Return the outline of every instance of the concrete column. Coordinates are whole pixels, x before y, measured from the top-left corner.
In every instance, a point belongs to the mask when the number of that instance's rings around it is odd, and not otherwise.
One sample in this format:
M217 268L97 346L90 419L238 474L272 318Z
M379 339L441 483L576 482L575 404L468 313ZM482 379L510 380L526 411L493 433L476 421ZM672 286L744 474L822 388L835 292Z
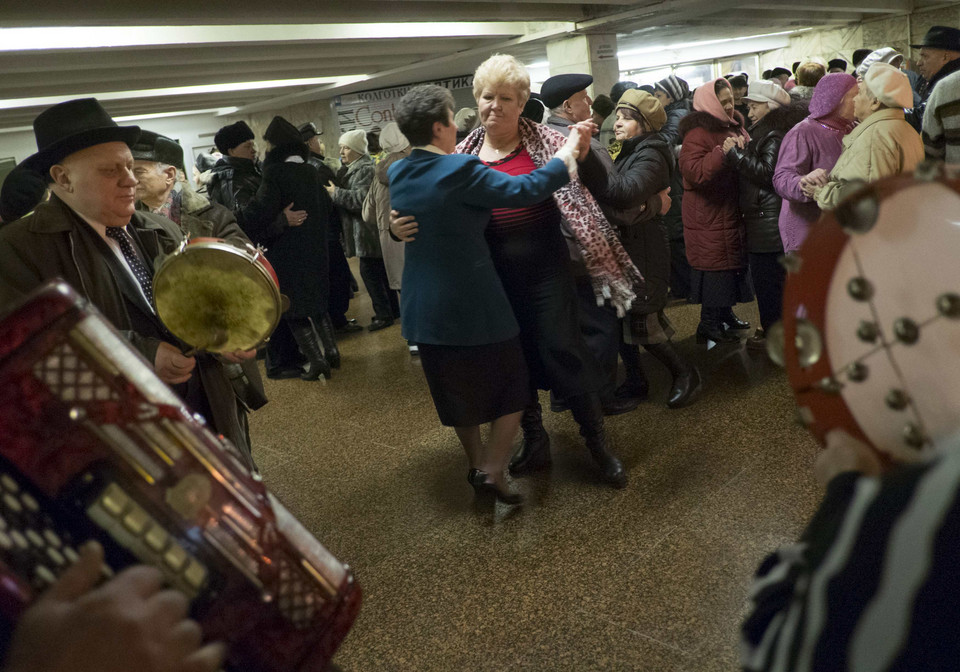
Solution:
M548 42L547 53L551 76L559 74L574 73L591 74L594 79L593 86L587 90L592 98L599 94L609 94L611 88L619 79L619 65L617 55L617 34L585 34Z

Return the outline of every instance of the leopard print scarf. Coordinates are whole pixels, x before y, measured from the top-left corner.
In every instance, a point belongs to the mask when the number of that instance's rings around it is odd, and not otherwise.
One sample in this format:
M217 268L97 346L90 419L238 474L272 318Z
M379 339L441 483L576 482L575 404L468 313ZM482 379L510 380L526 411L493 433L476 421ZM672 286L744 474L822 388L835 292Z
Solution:
M556 204L574 235L581 256L589 274L599 306L607 299L621 317L626 314L643 282L642 276L622 246L615 232L604 216L595 200L578 178L552 194ZM537 168L544 166L565 143L567 139L559 132L521 117L519 123L520 140ZM485 135L485 129L481 126L475 130L457 146L457 153L479 154Z

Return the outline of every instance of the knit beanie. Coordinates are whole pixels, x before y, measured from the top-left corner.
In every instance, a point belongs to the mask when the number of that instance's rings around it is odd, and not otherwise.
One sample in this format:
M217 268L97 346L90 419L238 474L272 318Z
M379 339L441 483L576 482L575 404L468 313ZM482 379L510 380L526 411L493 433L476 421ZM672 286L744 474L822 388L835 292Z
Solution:
M363 130L355 129L342 134L339 139L339 146L344 146L349 148L362 155L368 154L368 144L366 134Z
M825 75L817 84L809 104L809 114L811 118L818 119L825 117L834 112L848 91L857 86L857 78L845 73L833 73Z
M689 94L690 89L688 83L684 80L679 78L675 75L671 74L666 78L657 82L655 88L661 90L667 95L675 101L679 101L685 99Z
M654 131L659 131L667 121L667 116L660 101L654 96L638 89L632 89L624 92L617 105L617 109L625 108L633 110L642 116Z
M913 94L908 77L897 68L887 63L874 63L867 71L864 77L864 82L872 93L881 103L890 108L908 108L913 106Z
M396 122L389 122L383 129L380 134L380 143L383 150L388 153L394 153L403 151L411 145L406 137L400 130Z
M253 132L247 124L243 121L239 121L235 123L221 128L215 135L214 140L216 147L222 154L226 155L228 151L249 140L253 140L255 136Z

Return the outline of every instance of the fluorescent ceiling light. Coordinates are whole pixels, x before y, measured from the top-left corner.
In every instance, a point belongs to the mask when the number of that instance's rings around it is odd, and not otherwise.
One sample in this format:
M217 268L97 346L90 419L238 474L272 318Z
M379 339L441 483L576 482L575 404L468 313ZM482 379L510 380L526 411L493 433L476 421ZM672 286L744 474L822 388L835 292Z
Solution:
M507 36L527 34L524 22L411 22L400 23L200 26L38 27L18 28L0 28L0 51L81 49L211 43L380 39L412 39L421 38Z
M252 82L246 82L200 85L151 89L77 94L15 99L0 99L0 109L10 109L35 106L52 105L68 99L90 97L94 97L101 101L212 93L269 89L300 86L314 86L328 84L341 86L369 79L368 74L343 77L328 77Z
M658 52L666 50L670 50L674 51L723 43L735 42L788 35L811 30L811 28L804 28L802 29L783 31L773 33L732 38L728 38L694 42L662 45L618 51L617 58Z
M194 115L213 114L220 116L231 114L237 111L239 108L235 107L215 108L211 108L196 110L189 110L170 112L156 113L152 113L114 117L114 120L118 122L129 122L154 119Z

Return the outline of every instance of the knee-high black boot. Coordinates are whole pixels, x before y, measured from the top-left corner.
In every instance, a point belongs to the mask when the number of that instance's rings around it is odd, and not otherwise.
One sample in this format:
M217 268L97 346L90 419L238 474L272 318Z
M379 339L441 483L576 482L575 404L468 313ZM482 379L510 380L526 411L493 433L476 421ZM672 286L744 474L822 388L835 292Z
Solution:
M322 352L319 337L310 319L297 320L296 324L291 324L291 330L300 349L308 361L308 368L300 377L304 380L316 380L322 375L328 379L331 374L330 367Z
M320 340L322 344L325 357L332 369L339 369L341 364L341 359L334 328L332 322L328 313L323 313L319 319L316 327Z
M701 306L701 317L696 334L696 339L698 344L707 344L709 349L711 343L725 343L739 340L737 336L731 333L724 327L723 319L726 308L716 308Z
M542 423L542 409L539 403L535 402L524 410L521 420L521 425L523 436L520 448L510 463L509 470L513 476L523 476L550 467L552 461L550 451L550 439Z
M702 389L702 380L697 368L681 358L670 341L661 343L644 345L645 349L668 368L673 377L673 383L669 395L667 404L668 408L680 408L692 404L698 397Z
M619 353L625 367L626 379L616 390L615 395L618 399L635 399L642 401L648 397L649 389L649 384L640 361L639 346L627 343L620 341Z
M580 426L580 434L585 440L586 445L594 462L599 466L602 479L614 487L623 488L627 483L626 473L621 462L610 450L605 433L603 416L599 396L594 392L569 399L568 403L575 419Z

